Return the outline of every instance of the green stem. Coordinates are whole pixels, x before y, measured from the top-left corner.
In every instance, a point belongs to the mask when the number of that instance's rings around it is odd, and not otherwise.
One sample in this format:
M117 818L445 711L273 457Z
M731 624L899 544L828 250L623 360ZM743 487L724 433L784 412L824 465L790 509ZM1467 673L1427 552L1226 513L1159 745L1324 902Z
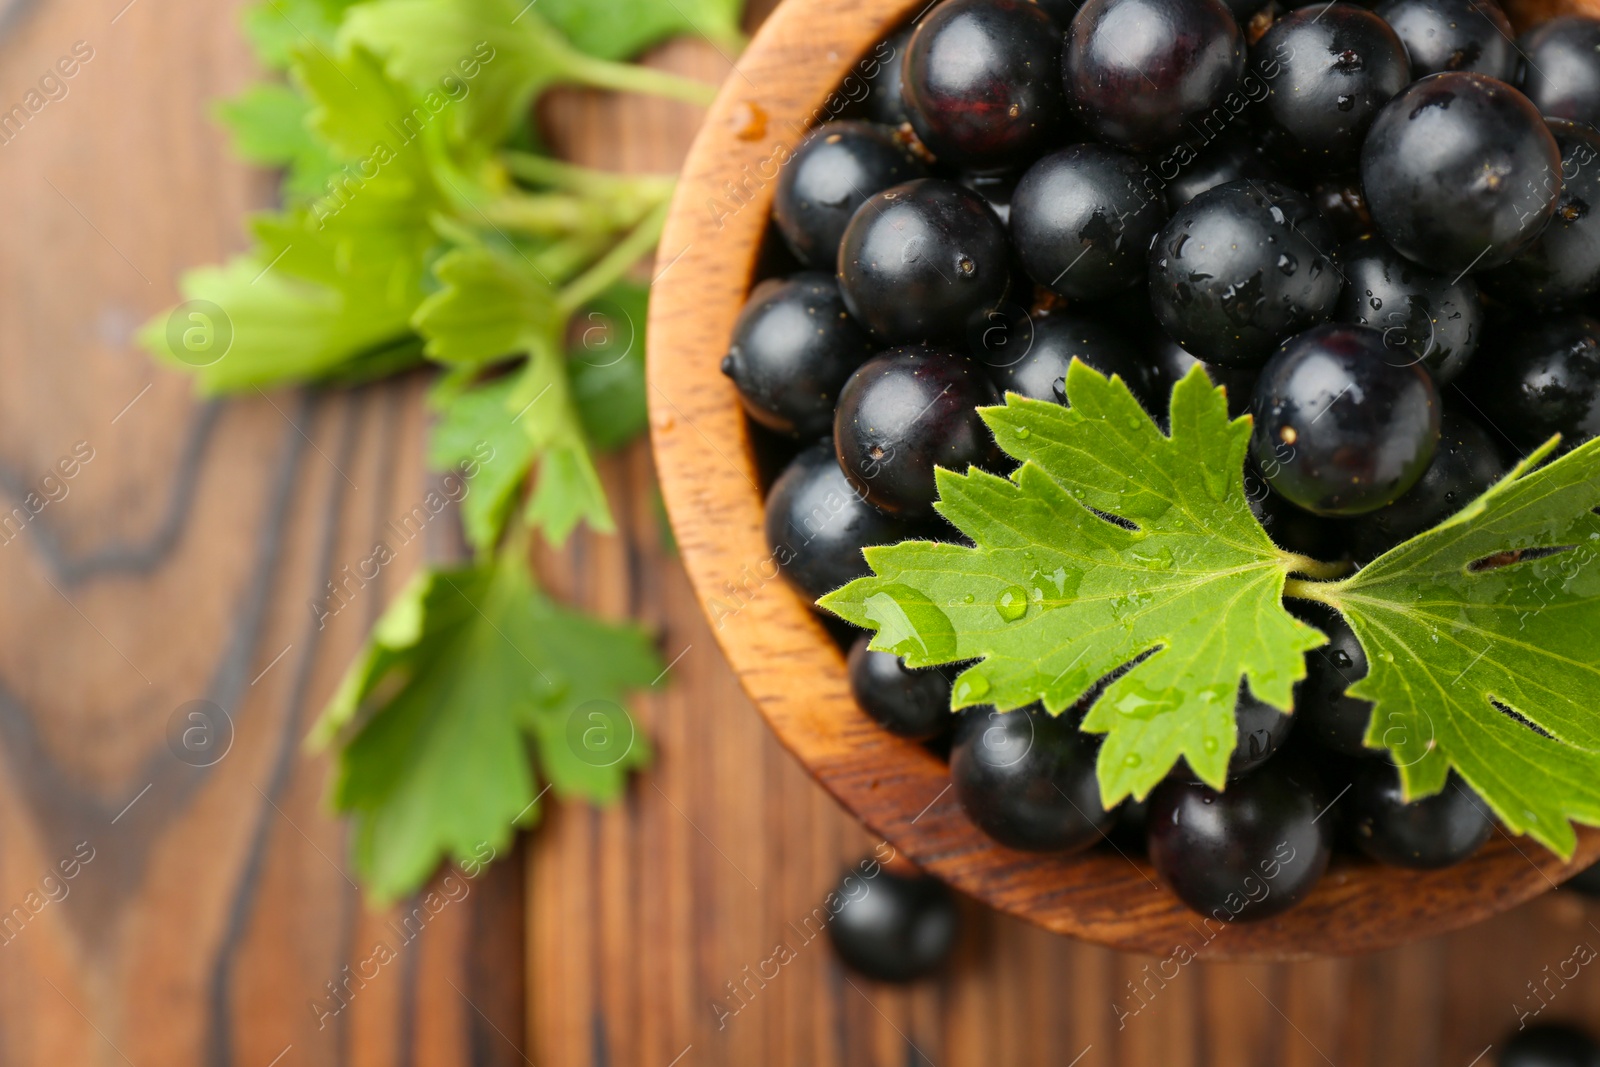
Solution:
M552 187L579 194L630 194L656 201L669 199L676 185L676 176L669 174L628 175L581 166L547 156L512 150L502 152L502 161L512 175L525 182Z
M1335 607L1339 606L1336 595L1339 583L1290 578L1285 583L1284 596L1320 602Z
M559 305L568 316L608 288L657 244L665 224L669 205L664 202L654 210L629 234L588 270L563 289L559 297Z
M608 233L634 227L644 215L661 201L633 196L583 197L564 193L518 194L505 195L483 206L484 214L496 225L534 235L554 237L583 233Z
M709 106L718 92L718 86L640 65L613 62L582 55L575 55L570 58L568 73L575 82L600 88L662 96L702 106Z
M1310 557L1294 553L1282 552L1281 556L1289 566L1290 572L1304 575L1308 578L1320 581L1333 581L1346 577L1353 568L1349 562L1325 563Z

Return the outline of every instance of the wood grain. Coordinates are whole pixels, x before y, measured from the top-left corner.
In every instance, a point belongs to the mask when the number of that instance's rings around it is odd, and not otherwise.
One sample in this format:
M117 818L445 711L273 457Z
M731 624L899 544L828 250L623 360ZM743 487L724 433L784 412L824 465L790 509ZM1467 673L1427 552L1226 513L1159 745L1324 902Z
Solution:
M1584 832L1572 864L1502 836L1468 861L1447 871L1410 872L1342 859L1301 905L1269 921L1223 927L1200 919L1157 884L1147 863L1106 850L1068 857L1021 854L994 843L969 822L949 794L946 764L927 749L882 732L855 708L846 684L843 657L804 600L780 582L762 528L762 500L749 432L731 384L717 367L761 254L778 167L808 125L843 105L836 87L892 28L923 7L923 0L791 0L767 23L728 80L688 156L661 249L671 264L655 284L650 326L650 389L654 441L664 494L697 593L716 626L717 638L746 689L788 749L852 812L926 869L993 906L1052 929L1127 950L1168 953L1178 946L1206 958L1287 958L1368 951L1474 923L1542 892L1564 875L1600 858L1600 832Z

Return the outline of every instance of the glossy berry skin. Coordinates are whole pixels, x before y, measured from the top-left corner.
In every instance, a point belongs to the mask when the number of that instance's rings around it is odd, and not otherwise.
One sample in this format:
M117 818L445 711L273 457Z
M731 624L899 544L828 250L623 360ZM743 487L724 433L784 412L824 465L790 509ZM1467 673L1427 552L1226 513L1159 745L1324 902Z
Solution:
M1074 715L1050 716L1036 706L1003 714L977 708L962 715L949 763L955 792L969 818L990 837L1011 848L1040 852L1076 851L1097 842L1116 819L1102 807L1095 768L1099 739L1079 731Z
M811 439L831 433L835 401L845 381L876 349L866 334L847 314L834 277L824 273L804 272L787 279L770 279L757 285L736 323L730 348L722 363L722 371L735 382L746 412L757 422L775 432L802 439Z
M1410 81L1409 64L1404 46L1389 25L1372 12L1346 2L1300 7L1275 22L1256 46L1256 54L1275 57L1282 70L1271 81L1265 105L1268 114L1298 148L1302 164L1318 168L1346 169L1354 165L1360 152L1362 138L1380 108Z
M824 905L835 913L828 927L831 942L844 964L868 978L884 982L908 982L932 973L944 963L956 943L960 917L951 891L939 880L921 875L906 876L889 871L870 858L847 870ZM877 871L869 878L866 872Z
M1379 330L1343 324L1318 327L1290 339L1267 364L1257 382L1253 410L1256 419L1250 453L1273 489L1298 506L1321 515L1355 515L1373 511L1397 500L1422 477L1437 450L1441 414L1439 396L1426 369L1419 364L1395 364Z
M1235 706L1236 730L1236 746L1230 758L1227 773L1230 781L1251 773L1259 769L1280 750L1288 738L1295 722L1295 717L1255 697L1246 684L1242 685Z
M1508 469L1495 438L1467 412L1447 408L1442 415L1439 447L1429 467L1418 482L1394 503L1350 521L1348 535L1359 559L1370 560L1434 526L1460 510L1502 478Z
M861 499L839 467L830 443L824 440L802 451L775 481L766 500L764 529L773 561L788 582L812 601L870 572L861 551L869 545L892 544L919 536L919 529L884 514Z
M1484 270L1511 260L1532 241L1554 215L1560 191L1560 152L1552 135L1529 100L1504 83L1478 74L1446 72L1415 81L1393 98L1374 119L1361 151L1361 177L1378 233L1403 255L1450 277L1468 270Z
M1405 258L1377 237L1368 237L1344 246L1338 251L1345 278L1345 287L1336 316L1337 321L1369 326L1381 331L1393 363L1419 361L1427 366L1436 384L1442 386L1456 379L1479 347L1484 326L1484 313L1477 286L1469 276L1452 277L1438 274Z
M903 72L903 93L912 125L921 139L942 162L997 169L1031 159L1060 131L1068 110L1060 79L1061 33L1049 15L1030 0L944 0L922 19L911 38Z
M1171 143L1192 133L1191 123L1221 104L1236 89L1244 69L1244 39L1227 5L1220 0L1086 0L1069 28L1063 58L1064 84L1079 119L1100 140L1142 151Z
M879 43L861 69L867 86L867 96L863 103L864 114L871 121L894 128L909 121L909 113L905 106L902 93L902 77L904 58L914 26L905 26Z
M1443 792L1408 803L1404 801L1398 773L1393 764L1383 758L1361 761L1352 767L1353 785L1344 799L1345 820L1356 846L1369 856L1389 865L1417 869L1437 869L1452 866L1476 852L1492 833L1492 824L1476 795L1451 771Z
M886 730L899 736L917 740L927 740L940 736L955 723L950 708L951 681L938 668L909 669L898 655L869 649L871 635L863 634L855 642L848 656L848 675L853 696L863 711Z
M1490 425L1509 436L1521 449L1530 450L1557 433L1563 434L1562 448L1570 449L1600 433L1600 321L1586 315L1569 313L1520 318L1521 327L1496 336L1489 342L1494 354L1475 361L1466 388Z
M1325 871L1331 852L1332 820L1317 818L1324 804L1320 784L1302 764L1281 759L1229 785L1224 793L1171 777L1151 793L1148 820L1148 854L1159 876L1188 907L1221 921L1256 921L1281 913L1303 898Z
M1147 410L1165 412L1176 379L1169 379L1158 365L1144 358L1137 348L1116 328L1082 313L1067 310L1027 316L1026 321L1017 324L1014 343L987 351L983 357L989 376L1001 393L1014 392L1031 399L1066 404L1065 378L1074 357L1105 376L1120 375Z
M846 308L880 341L891 344L943 339L962 340L970 324L998 305L1007 292L1009 247L1004 227L981 195L955 183L937 179L920 179L877 193L859 208L846 230L839 252L838 277Z
M1546 117L1593 125L1600 121L1600 20L1578 16L1564 16L1543 22L1526 33L1519 42L1519 50L1524 57L1519 87L1540 113Z
M1371 235L1374 231L1373 221L1358 180L1345 179L1315 183L1310 190L1310 196L1315 207L1333 229L1336 237L1343 244Z
M1323 747L1347 756L1374 756L1377 751L1364 745L1372 713L1372 703L1349 695L1347 689L1367 676L1369 664L1364 648L1342 616L1332 609L1314 602L1295 602L1293 609L1295 614L1327 635L1329 643L1305 653L1307 676L1295 686L1295 716L1300 718L1302 732Z
M1560 1024L1533 1025L1515 1033L1507 1040L1496 1061L1496 1067L1600 1067L1600 1046L1587 1034L1571 1026Z
M1484 287L1496 297L1510 302L1540 306L1576 300L1600 291L1600 134L1590 127L1561 120L1547 122L1561 151L1562 189L1553 219L1534 241L1513 260L1481 276Z
M1093 299L1131 288L1146 276L1149 244L1166 220L1165 199L1145 189L1143 167L1132 156L1100 144L1078 144L1043 157L1021 179L1011 200L1010 233L1019 257L1033 280L1070 299Z
M1152 312L1171 338L1203 361L1231 366L1259 366L1285 338L1328 319L1340 296L1341 279L1328 255L1335 245L1327 225L1302 195L1278 183L1241 181L1213 188L1176 211L1151 248L1149 274Z
M1165 190L1168 207L1174 212L1207 190L1232 182L1247 179L1258 182L1277 181L1279 176L1276 170L1267 162L1249 134L1235 127L1230 127L1191 157L1184 151L1176 151L1156 163L1156 175L1164 177L1175 165L1182 168L1168 183Z
M1509 21L1495 0L1385 0L1374 9L1404 43L1409 59L1412 80L1447 71L1477 72L1509 83L1515 79L1518 58Z
M971 464L994 469L1000 462L999 448L975 408L999 404L1002 399L979 362L946 350L904 346L877 355L861 366L843 387L835 414L834 438L839 462L850 482L865 499L884 511L909 518L932 517L936 495L935 465L964 473Z
M773 218L791 251L805 265L826 270L835 269L842 237L857 208L875 193L926 175L926 168L899 143L890 127L858 121L836 121L822 124L803 142L781 172L774 198Z

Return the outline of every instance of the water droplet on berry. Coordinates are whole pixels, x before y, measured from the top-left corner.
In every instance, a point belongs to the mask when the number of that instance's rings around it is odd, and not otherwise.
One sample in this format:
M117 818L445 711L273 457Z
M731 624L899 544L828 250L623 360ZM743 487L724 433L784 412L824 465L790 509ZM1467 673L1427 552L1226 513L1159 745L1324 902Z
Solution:
M998 614L1008 622L1017 621L1025 615L1027 610L1027 593L1021 586L1010 586L1003 590L996 599L995 608Z
M1336 107L1342 112L1347 112L1353 109L1356 100L1353 96L1341 94L1336 99Z
M1298 265L1296 257L1288 253L1283 253L1278 257L1277 266L1281 273L1287 276L1291 276L1296 272Z

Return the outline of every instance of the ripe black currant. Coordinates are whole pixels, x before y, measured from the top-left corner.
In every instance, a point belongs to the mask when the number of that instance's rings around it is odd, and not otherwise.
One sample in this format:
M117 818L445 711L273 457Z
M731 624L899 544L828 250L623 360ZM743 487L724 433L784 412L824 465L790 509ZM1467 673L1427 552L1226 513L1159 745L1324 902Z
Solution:
M1600 20L1579 16L1565 16L1548 20L1533 28L1520 39L1518 49L1523 58L1519 86L1543 116L1590 125L1600 122Z
M1501 300L1540 306L1576 300L1600 290L1600 133L1591 127L1562 120L1549 120L1549 126L1561 151L1562 189L1554 217L1536 239L1513 260L1481 276L1486 289Z
M867 95L863 103L864 115L871 121L895 128L909 122L910 118L903 99L902 78L904 57L915 25L907 25L876 45L869 59L863 61L864 78L867 88Z
M1306 653L1307 676L1296 686L1295 697L1296 716L1300 718L1303 734L1329 750L1348 756L1372 756L1377 751L1364 745L1372 713L1372 703L1348 695L1347 689L1368 675L1369 665L1364 648L1342 616L1329 607L1308 601L1293 604L1295 614L1327 635L1328 643Z
M784 279L770 279L757 285L736 323L730 348L721 369L734 381L746 410L754 420L779 433L807 440L831 433L835 400L846 379L876 350L867 335L846 313L835 279L829 274L806 272Z
M1385 0L1375 8L1375 13L1391 26L1407 48L1413 80L1444 71L1476 72L1510 83L1516 74L1518 56L1513 42L1511 25L1496 0Z
M855 213L842 240L838 264L839 283L847 309L881 341L892 344L944 339L963 340L969 326L999 304L1007 292L1009 247L1004 227L981 195L950 181L921 179L883 191L868 199Z
M1456 379L1480 345L1485 316L1476 283L1469 277L1448 278L1408 260L1377 237L1366 237L1341 247L1339 257L1346 283L1336 317L1340 322L1355 323L1379 329L1390 352L1390 362L1403 363L1418 359L1427 366L1436 384L1442 386Z
M1417 869L1435 869L1454 865L1477 851L1492 833L1492 824L1479 798L1451 771L1442 792L1406 803L1397 770L1386 758L1357 761L1352 767L1353 785L1344 801L1345 822L1357 847L1373 858L1391 865Z
M1235 125L1229 127L1197 151L1177 150L1155 164L1156 175L1167 181L1165 192L1169 209L1174 212L1202 193L1218 186L1245 179L1261 182L1280 180L1279 172L1264 158L1263 153L1250 134Z
M848 673L853 696L863 711L889 732L914 740L929 740L946 732L955 723L950 708L951 682L944 672L937 668L909 669L896 654L868 649L872 635L864 635L857 639L849 654Z
M1000 404L1001 396L977 361L945 350L922 347L902 347L871 358L854 373L842 389L835 414L834 437L840 466L861 497L887 512L913 518L931 517L936 496L935 465L963 473L972 465L995 468L1001 459L997 444L975 408Z
M1395 364L1379 330L1361 326L1326 324L1289 339L1263 370L1257 384L1253 406L1256 422L1251 442L1251 455L1273 489L1298 506L1322 515L1357 515L1393 503L1419 480L1432 460L1439 440L1440 401L1430 376L1421 364Z
M837 121L824 124L811 133L782 170L775 193L773 218L791 250L802 263L820 269L835 270L840 243L853 214L869 197L890 187L925 176L926 168L899 143L890 127L858 121Z
M1500 1053L1496 1063L1497 1067L1600 1067L1600 1046L1587 1034L1569 1025L1557 1024L1543 1024L1522 1029L1511 1036Z
M1036 400L1066 403L1065 378L1074 357L1106 376L1120 375L1137 398L1152 411L1157 402L1164 413L1170 390L1176 379L1166 379L1159 368L1143 358L1133 344L1117 329L1087 315L1069 310L1028 315L1010 325L1005 344L987 346L982 357L991 380L1002 393L1011 392Z
M1095 768L1099 739L1079 731L1074 715L1050 716L1037 707L1001 714L979 708L964 713L958 726L950 763L955 792L967 815L988 835L1008 847L1031 851L1075 851L1096 842L1111 826L1116 816L1102 808Z
M1488 345L1493 354L1475 360L1465 388L1493 430L1507 435L1519 447L1530 451L1554 434L1563 434L1563 449L1575 447L1600 433L1600 321L1587 315L1569 313L1537 317L1492 337Z
M884 869L870 856L845 872L828 899L828 910L835 913L828 927L831 942L844 963L868 978L885 982L908 982L937 970L946 961L958 937L959 916L952 892L939 880L921 875L903 875Z

